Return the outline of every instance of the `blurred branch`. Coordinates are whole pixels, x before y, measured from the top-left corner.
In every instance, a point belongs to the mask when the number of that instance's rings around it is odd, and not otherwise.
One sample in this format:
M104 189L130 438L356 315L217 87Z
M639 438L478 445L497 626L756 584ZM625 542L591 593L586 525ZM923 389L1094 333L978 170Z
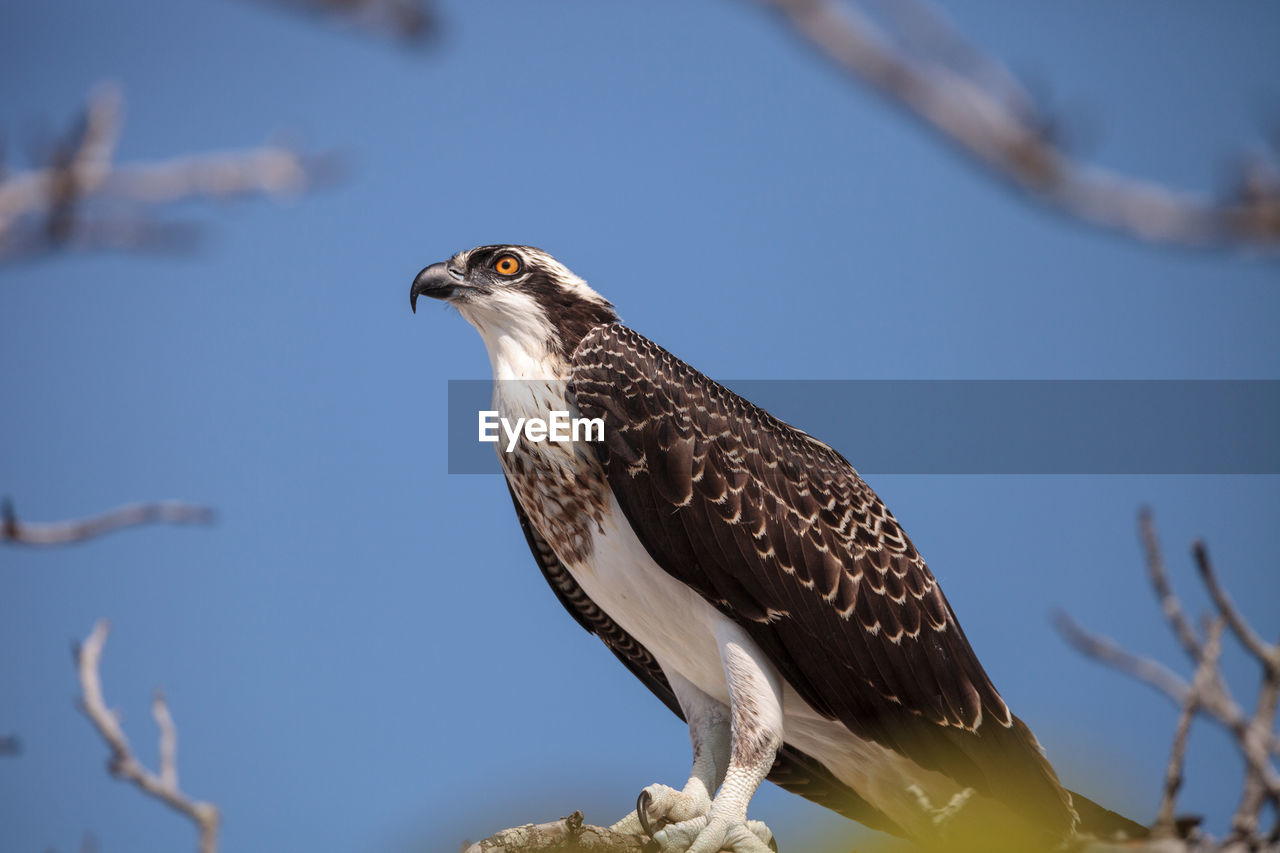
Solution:
M91 93L83 113L69 134L54 149L43 168L0 174L0 262L42 254L64 248L167 249L184 248L192 242L191 226L151 221L146 214L156 206L191 200L210 200L251 196L282 197L300 194L334 177L338 161L333 155L308 156L289 148L270 144L247 150L205 153L152 163L116 164L114 158L123 122L123 98L117 87L102 84Z
M567 817L541 824L530 824L504 830L479 842L464 847L463 853L571 853L641 853L645 848L645 840L639 836L620 833L604 827L585 825L582 811L576 811Z
M1205 544L1198 541L1193 544L1193 556L1196 562L1198 572L1220 614L1249 653L1261 661L1268 670L1274 671L1280 670L1280 646L1269 646L1253 631L1220 584L1212 567Z
M176 501L166 501L125 505L94 517L68 521L45 523L26 522L18 520L11 501L5 498L0 504L0 541L27 545L48 546L78 543L110 533L119 529L153 523L188 524L211 524L215 518L211 508Z
M1186 704L1191 688L1182 678L1160 663L1127 651L1108 639L1087 632L1065 613L1057 612L1054 616L1054 625L1067 641L1081 653L1147 684L1167 696L1181 707Z
M1280 643L1268 646L1255 632L1219 583L1204 542L1196 541L1192 549L1198 572L1223 620L1232 630L1248 653L1262 664L1263 676L1248 734L1254 740L1251 750L1264 756L1270 751L1280 753L1280 747L1273 736L1280 693ZM1280 801L1273 790L1269 790L1265 776L1250 764L1240 803L1232 818L1232 833L1234 838L1247 839L1256 835L1261 807L1269 795L1277 811L1275 828L1272 833L1272 841L1280 841ZM1263 735L1271 736L1269 745Z
M199 853L216 853L220 818L219 808L210 803L193 800L178 788L176 763L176 729L162 693L157 691L153 700L153 713L160 731L160 774L155 774L145 768L134 756L116 715L105 706L99 672L100 660L109 630L106 620L100 620L86 640L76 648L75 654L82 694L81 707L109 747L111 754L108 766L112 774L135 785L147 794L163 802L189 818L199 830Z
M15 735L4 735L0 737L0 756L15 756L21 754L22 748L20 739Z
M1177 819L1175 812L1176 797L1184 779L1183 771L1191 724L1194 718L1200 711L1204 696L1210 691L1221 652L1221 635L1223 626L1221 620L1215 620L1209 628L1203 653L1181 711L1176 728L1165 775L1165 782L1152 833L1158 837L1177 837Z
M1199 660L1202 654L1201 644L1169 582L1165 568L1158 538L1150 511L1144 507L1139 512L1140 536L1145 554L1149 580L1152 585L1164 615L1190 659L1194 661Z
M1275 715L1280 686L1280 646L1269 646L1261 641L1221 588L1202 542L1193 547L1198 569L1220 614L1205 630L1203 641L1192 629L1163 569L1156 533L1148 511L1140 514L1140 528L1153 589L1173 632L1195 663L1195 674L1190 684L1161 664L1125 650L1113 642L1085 631L1064 613L1055 613L1055 624L1066 640L1083 654L1150 685L1173 700L1181 710L1167 769L1155 833L1167 839L1178 835L1174 803L1182 778L1186 743L1192 721L1200 716L1212 719L1228 730L1245 760L1246 772L1240 804L1233 816L1231 834L1225 844L1243 844L1252 850L1276 843L1280 822L1280 778L1271 755L1280 753L1280 741L1275 732ZM1257 708L1252 718L1246 716L1234 699L1219 666L1223 626L1229 626L1263 670ZM1264 839L1259 826L1262 809L1269 802L1277 812L1277 829Z
M355 27L375 35L392 38L410 46L421 46L431 41L439 32L438 18L434 10L434 4L425 0L256 0L288 11L304 13L319 17L338 17Z
M1039 111L1033 99L1005 68L973 47L924 0L880 0L879 5L890 7L889 29L882 29L844 0L761 0L776 10L808 42L857 81L868 84L965 153L988 174L1074 220L1147 241L1181 247L1280 249L1280 173L1260 159L1248 163L1235 190L1222 200L1166 187L1095 167L1075 159L1054 139L1053 122Z

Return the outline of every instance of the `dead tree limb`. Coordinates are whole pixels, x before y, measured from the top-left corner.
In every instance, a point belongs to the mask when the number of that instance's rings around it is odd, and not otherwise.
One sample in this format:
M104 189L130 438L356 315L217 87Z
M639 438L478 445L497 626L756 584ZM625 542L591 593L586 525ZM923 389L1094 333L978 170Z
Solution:
M1263 681L1258 693L1254 713L1247 736L1247 748L1256 755L1266 756L1270 752L1280 752L1273 735L1269 744L1263 736L1274 733L1280 687L1280 643L1269 645L1253 630L1219 583L1204 543L1197 540L1193 545L1193 554L1199 574L1222 618L1248 653L1262 665ZM1232 837L1243 841L1257 835L1260 811L1268 795L1277 811L1275 828L1272 833L1272 841L1280 840L1280 802L1268 788L1265 776L1255 768L1256 762L1250 762L1240 803L1232 818Z
M582 812L576 811L567 817L541 824L530 824L503 830L488 838L465 847L463 853L580 853L641 853L645 848L645 840L638 836L621 833L604 827L585 825Z
M871 87L961 151L985 173L1071 219L1133 238L1178 247L1280 250L1280 173L1259 158L1251 161L1231 195L1222 199L1171 189L1079 162L1054 138L1053 123L1035 105L1035 101L1003 66L970 45L924 0L887 4L910 13L893 15L887 31L843 0L758 0L773 8L804 39L852 78Z
M1153 831L1155 837L1178 837L1177 818L1175 812L1176 798L1184 779L1185 756L1192 722L1200 710L1204 695L1213 688L1213 682L1221 651L1222 622L1218 619L1209 627L1203 653L1179 716L1165 774L1165 781Z
M184 156L161 162L116 164L114 158L123 123L123 96L116 86L100 85L91 92L81 117L41 168L0 174L0 262L36 256L62 248L111 249L181 248L188 243L193 229L182 224L156 221L149 216L156 206L187 200L213 200L254 196L279 198L297 195L334 178L338 162L333 155L306 155L285 146L269 144L249 149Z
M1180 710L1154 834L1167 839L1176 835L1175 798L1182 779L1182 768L1189 729L1195 718L1207 718L1221 724L1232 736L1246 763L1241 801L1232 818L1230 835L1222 848L1241 844L1250 850L1269 849L1280 841L1280 777L1272 757L1280 754L1280 740L1275 731L1276 704L1280 689L1280 645L1271 646L1261 640L1221 587L1202 542L1192 546L1197 568L1220 615L1206 626L1203 639L1194 631L1167 577L1150 514L1143 511L1139 524L1152 586L1167 622L1196 667L1190 684L1162 664L1127 651L1111 641L1085 631L1064 613L1055 614L1055 623L1066 640L1080 652L1149 685L1170 698ZM1219 661L1223 628L1228 626L1248 653L1262 666L1262 684L1252 718L1240 708L1223 676ZM1277 826L1265 838L1260 828L1262 810L1269 803L1277 814Z
M131 783L150 796L157 799L189 818L197 827L199 834L199 853L217 853L220 813L217 807L211 803L194 800L180 790L178 783L176 756L177 733L163 694L157 691L152 704L153 715L160 731L160 770L158 774L148 770L134 756L116 714L107 708L103 697L99 667L109 628L106 620L100 620L86 639L74 650L82 693L81 708L107 744L111 753L107 768L113 775Z
M1203 651L1199 640L1176 595L1168 578L1159 541L1149 509L1144 507L1139 513L1140 536L1145 554L1148 577L1162 610L1176 637L1191 660L1196 661L1200 659Z
M93 517L59 522L26 522L18 519L11 501L5 498L0 504L0 542L37 546L54 546L79 543L125 528L155 523L208 525L214 521L214 511L207 507L176 501L163 501L125 505Z

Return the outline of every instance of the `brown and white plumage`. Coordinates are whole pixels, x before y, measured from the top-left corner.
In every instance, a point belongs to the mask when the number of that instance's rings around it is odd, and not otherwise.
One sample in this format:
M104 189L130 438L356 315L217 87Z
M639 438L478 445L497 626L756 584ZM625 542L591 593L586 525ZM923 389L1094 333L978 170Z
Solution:
M1042 825L1066 834L1072 823L1070 801L1028 729L1013 716L977 660L935 578L891 513L842 456L826 445L780 421L724 388L630 329L617 324L595 328L572 354L572 387L581 413L606 420L602 459L608 480L630 523L657 563L745 628L781 670L786 680L814 709L845 724L852 731L979 791L1033 806Z
M496 407L505 415L537 415L560 407L605 420L603 443L521 443L501 460L522 527L540 567L562 604L672 710L690 719L695 751L695 770L683 793L663 788L674 813L703 815L655 835L664 846L751 849L760 843L743 829L747 802L762 776L875 828L931 842L1010 818L1032 839L1065 839L1078 829L1078 811L1118 829L1136 826L1065 791L1028 728L1013 716L977 660L936 580L892 514L839 453L737 396L618 321L611 305L550 256L530 247L490 245L422 270L411 292L447 299L481 332L494 367ZM697 720L732 718L732 752L708 761L699 746L714 741L714 725Z
M550 547L532 527L513 491L512 498L520 525L529 546L548 583L563 606L588 632L597 636L620 662L675 714L683 719L684 715L661 667L650 653L589 599ZM783 788L872 828L900 835L904 832L854 791L840 781L818 760L784 743L771 768L768 779Z

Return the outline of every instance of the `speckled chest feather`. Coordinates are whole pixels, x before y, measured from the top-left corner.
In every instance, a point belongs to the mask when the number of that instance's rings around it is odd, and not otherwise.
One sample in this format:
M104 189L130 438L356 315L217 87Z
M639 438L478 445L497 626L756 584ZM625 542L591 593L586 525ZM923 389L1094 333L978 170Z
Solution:
M584 442L532 442L522 435L509 453L501 443L498 447L500 462L515 494L533 526L567 565L577 568L585 565L592 552L594 534L601 531L609 504L608 485L602 468L592 448ZM517 418L548 417L550 411L566 411L577 417L577 410L567 398L565 382L557 380L505 380L495 386L494 404L501 416L514 424Z

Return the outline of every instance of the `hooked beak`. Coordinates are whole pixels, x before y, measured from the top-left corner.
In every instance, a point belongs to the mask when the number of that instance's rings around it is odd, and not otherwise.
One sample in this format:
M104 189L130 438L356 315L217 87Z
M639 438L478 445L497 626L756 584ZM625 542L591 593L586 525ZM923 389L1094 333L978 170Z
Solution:
M423 269L416 277L411 287L410 298L411 308L416 314L416 301L420 294L437 299L446 299L453 295L456 290L463 286L461 275L449 269L446 263L440 262L431 265Z

